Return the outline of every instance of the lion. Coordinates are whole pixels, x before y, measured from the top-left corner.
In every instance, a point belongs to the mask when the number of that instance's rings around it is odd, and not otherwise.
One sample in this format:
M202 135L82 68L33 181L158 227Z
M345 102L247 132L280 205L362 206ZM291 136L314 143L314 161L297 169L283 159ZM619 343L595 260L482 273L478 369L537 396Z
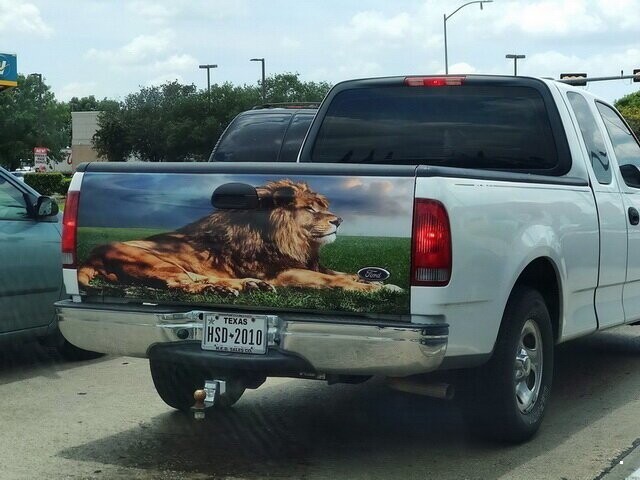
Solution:
M361 281L356 275L334 271L322 266L319 261L319 252L321 247L334 241L343 220L329 210L329 203L326 197L311 190L307 184L284 179L255 188L262 207L255 209L231 209L217 210L205 217L172 232L155 235L142 240L109 243L95 248L79 268L78 279L79 285L89 290L92 279L99 278L111 283L174 289L193 294L215 293L224 296L236 296L243 292L260 291L274 291L279 287L297 287L317 289L343 289L348 291L371 292L380 290L403 291L395 285Z

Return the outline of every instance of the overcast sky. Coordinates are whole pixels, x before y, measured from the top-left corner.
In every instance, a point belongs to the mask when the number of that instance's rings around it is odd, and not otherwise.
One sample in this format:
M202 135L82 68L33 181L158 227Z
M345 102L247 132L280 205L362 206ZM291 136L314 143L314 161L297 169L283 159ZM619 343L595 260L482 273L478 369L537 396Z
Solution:
M206 74L197 68L199 63L217 63L220 67L213 72L212 82L254 83L260 76L259 64L247 61L252 57L266 57L268 73L299 72L304 80L326 80L334 83L344 79L371 76L438 73L444 70L442 17L465 1L294 0L0 0L0 52L17 53L20 73L41 72L59 98L66 100L73 96L95 95L120 98L142 86L176 79L206 88ZM519 74L556 77L563 71L585 71L591 76L615 75L640 67L640 0L493 1L482 10L476 5L467 6L448 21L450 72L510 74L513 65L503 57L508 52L528 55L519 66ZM637 90L640 84L630 84L628 80L589 85L589 90L611 100Z

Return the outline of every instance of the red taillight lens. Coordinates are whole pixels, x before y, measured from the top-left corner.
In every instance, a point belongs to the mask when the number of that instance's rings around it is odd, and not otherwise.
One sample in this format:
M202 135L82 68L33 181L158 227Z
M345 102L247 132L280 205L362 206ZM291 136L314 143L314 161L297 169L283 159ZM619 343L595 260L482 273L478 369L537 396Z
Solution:
M451 231L448 215L443 204L435 200L425 199L415 199L412 238L412 258L411 281L412 285L425 286L442 286L447 285L451 277L452 261Z
M77 221L80 191L69 191L67 195L63 216L62 239L62 251L63 267L72 268L76 267Z
M458 86L462 85L465 78L464 76L451 76L439 77L419 76L414 77L405 77L404 82L405 86L420 87L427 87L450 86Z

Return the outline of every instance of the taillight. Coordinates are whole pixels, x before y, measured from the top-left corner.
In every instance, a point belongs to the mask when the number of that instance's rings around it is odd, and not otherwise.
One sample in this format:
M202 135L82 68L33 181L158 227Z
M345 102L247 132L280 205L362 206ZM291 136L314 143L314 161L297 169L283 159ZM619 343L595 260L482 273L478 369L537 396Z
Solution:
M411 284L419 286L444 286L448 284L451 276L452 262L451 232L448 215L443 204L435 200L427 199L415 199L412 239L412 251Z
M77 223L78 210L80 191L69 191L66 198L65 206L63 215L62 238L62 257L63 267L71 268L75 268L76 264Z
M450 86L458 86L462 85L465 78L464 76L446 76L442 77L424 76L415 76L411 77L405 77L404 82L405 86L418 87L427 87Z

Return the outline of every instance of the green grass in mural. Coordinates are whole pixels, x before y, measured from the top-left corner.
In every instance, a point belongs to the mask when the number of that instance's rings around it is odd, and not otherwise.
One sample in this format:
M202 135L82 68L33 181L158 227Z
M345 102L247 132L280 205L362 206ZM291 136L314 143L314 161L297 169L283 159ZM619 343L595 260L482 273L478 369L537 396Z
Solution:
M321 248L321 265L337 271L356 273L358 269L367 266L382 267L391 272L391 276L386 282L402 287L405 291L401 293L381 291L371 293L349 292L340 289L322 290L295 288L279 288L277 292L258 292L241 295L237 297L224 297L214 294L192 295L176 290L163 290L140 286L115 285L95 279L93 285L97 288L102 288L104 295L114 297L127 297L156 302L217 304L273 307L280 308L359 312L404 313L409 309L409 284L410 242L409 238L373 237L355 237L341 236L333 243ZM162 232L156 229L126 228L93 228L85 227L79 229L78 248L79 259L85 259L95 246L115 241L123 241L143 238Z
M115 228L93 227L78 227L78 237L77 254L79 263L83 263L95 247L113 242L133 240L139 240L166 231L161 229L145 228Z

